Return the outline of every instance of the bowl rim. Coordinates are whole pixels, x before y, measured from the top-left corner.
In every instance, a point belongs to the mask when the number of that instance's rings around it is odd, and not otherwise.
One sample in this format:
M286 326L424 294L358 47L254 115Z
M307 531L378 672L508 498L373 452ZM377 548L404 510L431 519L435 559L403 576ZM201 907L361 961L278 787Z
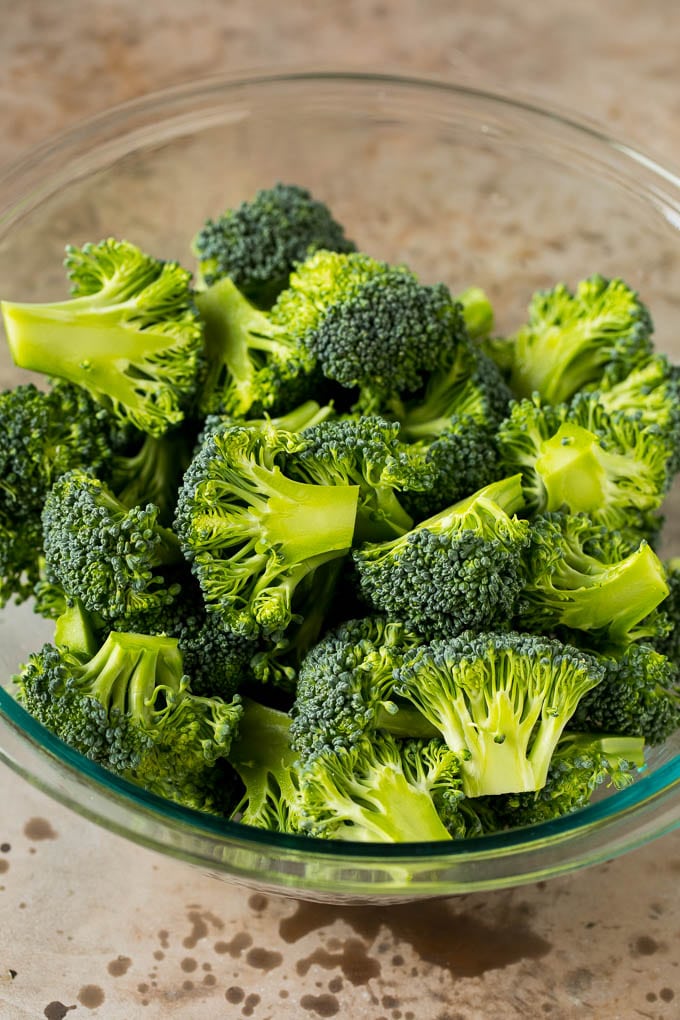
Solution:
M158 797L101 768L66 745L37 722L0 685L0 737L16 745L13 751L0 738L0 760L59 801L111 829L105 818L63 793L56 770L54 780L37 779L15 748L24 741L32 759L61 769L72 776L93 780L98 788L118 799L128 817L127 825L116 824L116 832L165 852L174 852L165 840L142 836L134 818L139 811L161 823L164 831L190 831L192 836L250 846L255 850L288 851L308 859L329 857L367 863L395 863L416 857L439 865L458 859L519 855L540 843L566 848L552 875L614 855L604 846L596 857L575 845L594 830L604 830L623 816L631 817L646 813L658 819L657 828L643 837L645 841L680 824L680 754L631 786L574 813L551 821L476 838L443 843L367 844L289 835L258 829L193 811ZM154 91L119 104L49 138L0 171L0 241L15 221L54 193L67 180L72 184L75 174L93 172L93 151L109 165L116 152L133 152L135 138L146 138L150 121L173 131L168 137L175 137L182 115L198 101L273 86L330 86L406 90L443 97L450 96L521 114L556 127L585 144L597 144L623 171L624 180L635 170L635 188L650 198L675 229L680 230L680 176L635 148L609 135L604 129L578 120L576 116L529 100L454 82L412 76L346 71L305 71L246 75L236 74L216 75ZM183 859L228 873L230 868L199 852L182 850ZM615 852L623 852L636 844L637 830L633 829ZM520 867L506 885L535 878L535 871L526 877ZM81 161L83 141L88 141L86 161Z

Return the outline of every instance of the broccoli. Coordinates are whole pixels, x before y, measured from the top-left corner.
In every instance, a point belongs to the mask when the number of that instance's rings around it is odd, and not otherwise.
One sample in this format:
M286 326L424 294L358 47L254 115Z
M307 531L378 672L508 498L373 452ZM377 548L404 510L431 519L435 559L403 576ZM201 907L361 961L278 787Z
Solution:
M322 752L300 767L299 779L299 813L301 830L316 837L355 841L388 843L451 840L450 835L435 806L435 796L443 802L450 812L461 796L460 759L439 740L403 744L386 732L365 737L352 747Z
M517 623L520 628L540 633L560 627L584 631L611 643L624 643L666 632L663 617L648 618L666 597L668 591L663 564L645 540L631 554L622 536L592 522L587 515L554 512L534 517L531 523L531 536L524 563L525 582L517 608Z
M507 472L521 470L527 509L531 512L566 508L571 513L586 512L594 520L614 529L643 527L645 516L657 511L662 503L669 484L668 450L654 429L639 427L635 421L616 415L609 417L593 401L587 406L578 403L574 412L566 405L554 408L535 399L515 402L509 415L499 427L497 437L501 463Z
M403 534L413 526L413 520L402 507L398 494L403 490L427 491L432 487L434 479L426 463L398 439L399 425L378 416L367 415L328 420L304 430L305 446L291 456L289 466L291 477L308 483L324 485L354 485L360 487L354 542L386 540Z
M170 525L173 518L177 493L183 474L191 460L193 449L193 436L184 429L173 429L159 437L137 433L137 443L130 442L125 449L117 451L112 459L110 485L112 492L127 507L144 506L151 502L158 507L160 523Z
M225 277L206 290L196 294L196 302L204 324L207 367L199 399L199 408L205 414L219 414L236 418L261 416L264 412L281 413L309 398L319 389L320 377L316 359L305 346L297 328L295 312L278 315L279 303L269 312L258 310L239 290L230 278Z
M433 440L422 440L411 444L412 456L422 458L424 468L432 478L432 484L419 491L413 490L405 491L400 498L403 507L415 519L420 521L437 513L481 488L501 479L505 473L500 463L495 426L479 422L469 416L459 418L453 417L445 430Z
M210 697L216 696L228 700L253 677L251 661L260 648L258 643L227 628L219 614L206 611L197 582L190 574L182 583L182 589L169 604L156 605L113 620L116 631L136 631L151 635L166 635L177 639L179 649L183 656L185 670L191 678L192 689L195 694Z
M652 350L651 335L653 327L649 312L636 293L620 279L608 280L598 274L578 283L574 293L564 283L534 294L529 305L527 323L508 341L512 350L511 390L520 398L528 398L537 392L545 403L556 405L568 400L578 391L601 382L619 382L650 355Z
M280 634L296 615L295 595L298 585L322 564L346 554L352 543L360 488L346 485L324 486L295 481L285 474L287 458L305 446L304 437L274 427L251 429L246 426L228 426L208 434L185 475L178 499L175 527L183 549L191 563L208 608L220 613L228 629L250 636Z
M11 355L19 367L64 379L82 387L120 420L156 436L182 421L196 391L203 355L203 328L194 303L189 274L175 262L163 262L148 255L129 242L108 239L96 244L86 244L81 248L68 246L65 265L72 284L72 297L64 301L39 304L21 304L4 301L1 305Z
M648 745L657 745L664 742L680 725L680 677L677 664L672 662L647 642L641 642L599 656L606 670L603 682L583 697L570 723L570 727L596 732L614 733L629 737L643 737Z
M20 601L29 596L40 576L42 541L41 513L46 496L53 482L72 468L88 466L105 474L110 468L112 449L108 422L87 394L72 385L61 383L45 393L30 383L0 393L0 606L13 597Z
M512 632L498 633L464 633L454 638L440 639L406 653L402 664L395 669L394 692L412 703L438 729L452 751L460 756L464 793L469 797L539 790L545 783L551 758L563 730L585 694L603 680L605 669L597 658L554 639Z
M296 615L283 633L261 643L249 660L249 666L255 679L262 684L271 684L291 691L295 690L300 666L307 654L318 640L331 615L340 585L340 578L346 562L341 558L336 558L323 564L301 582L296 591Z
M243 783L244 791L232 814L232 818L244 824L279 832L298 832L300 823L298 798L299 768L297 756L290 744L290 717L285 713L248 698L244 698L237 736L230 749L229 762Z
M151 503L145 507L127 508L115 498L108 487L93 475L81 469L73 469L56 481L47 495L42 515L44 537L45 577L47 582L60 585L68 597L81 599L87 609L107 620L170 603L179 590L177 582L170 581L163 568L181 567L182 559L178 541L172 532L158 524L158 508Z
M482 288L475 286L471 286L456 294L456 300L461 305L464 321L469 338L480 344L487 338L493 329L494 321L494 310L488 297Z
M418 713L393 695L393 674L406 651L422 645L422 639L399 622L389 622L381 617L365 617L347 621L325 635L311 648L300 667L292 716L291 736L293 745L304 763L318 754L353 748L366 736L380 730L401 737L433 737L438 732Z
M243 710L237 699L230 703L217 699L196 697L191 691L176 640L167 637L111 632L92 656L84 658L66 649L46 644L15 677L20 702L39 721L63 741L92 760L159 795L201 810L220 810L220 791L214 780L213 766L228 754Z
M354 411L366 414L385 413L391 405L420 389L431 372L452 359L459 344L467 340L462 308L443 284L423 285L407 267L391 265L359 253L343 254L319 251L298 266L290 278L289 287L279 296L273 312L278 321L285 319L294 324L301 342L313 357L317 358L323 375L355 395Z
M635 771L644 765L644 743L641 738L583 733L564 733L553 755L545 784L540 790L484 799L474 802L483 821L483 828L487 832L543 823L566 815L587 805L598 788L606 785L619 790L633 783Z
M516 475L492 484L417 525L403 536L387 542L364 544L353 550L352 556L360 596L372 610L403 620L425 636L442 636L469 628L490 628L510 619L521 587L521 565L529 537L529 523L513 515L523 506L520 476Z
M637 423L638 427L655 429L668 451L668 473L671 478L680 468L680 369L670 363L664 354L655 354L630 372L623 380L613 383L604 380L589 400L588 404L594 404L610 417L620 415Z
M430 374L423 396L393 407L401 425L401 437L407 441L433 440L447 432L453 422L470 419L474 422L494 428L507 416L512 395L493 361L477 349L468 344L461 343L450 360Z
M228 276L250 300L262 307L270 307L279 292L285 288L295 264L302 261L312 252L319 249L342 252L355 251L355 244L346 238L343 228L336 222L325 204L313 198L309 191L296 185L277 183L272 187L258 191L254 197L227 211L215 219L208 220L192 241L192 249L199 262L199 275L202 282L209 286Z
M666 578L669 589L669 594L660 608L666 616L670 624L668 631L665 635L660 635L654 639L653 644L659 651L680 667L680 557L674 557L667 560L664 565L666 573Z

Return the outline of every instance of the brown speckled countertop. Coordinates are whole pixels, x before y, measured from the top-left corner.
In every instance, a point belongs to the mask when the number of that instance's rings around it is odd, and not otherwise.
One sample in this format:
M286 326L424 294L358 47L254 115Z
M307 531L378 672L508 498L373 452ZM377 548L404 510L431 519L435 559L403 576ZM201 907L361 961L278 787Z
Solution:
M107 1020L313 1019L333 1016L363 1020L503 1020L544 1017L554 1020L674 1020L680 1012L680 831L623 858L567 877L493 894L476 894L409 907L331 907L260 894L215 881L121 840L63 809L0 766L0 1020L101 1018ZM279 4L266 0L87 0L4 0L0 38L0 163L11 161L35 143L89 115L142 92L219 71L305 67L398 71L460 81L535 97L591 118L665 162L680 166L680 13L676 0L600 0L548 0L536 5L518 0L306 0Z

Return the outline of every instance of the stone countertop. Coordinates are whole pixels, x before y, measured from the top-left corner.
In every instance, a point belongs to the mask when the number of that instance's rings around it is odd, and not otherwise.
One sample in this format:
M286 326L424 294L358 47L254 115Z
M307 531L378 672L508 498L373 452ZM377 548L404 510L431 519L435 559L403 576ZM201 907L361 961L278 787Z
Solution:
M0 770L0 1020L62 1019L71 1015L116 1020L181 1018L185 1020L345 1017L379 1020L489 1020L544 1016L556 1020L672 1020L680 1013L680 831L625 857L563 878L491 894L475 894L408 907L331 907L257 894L204 876L106 833L50 801L4 768ZM680 16L675 0L601 0L545 0L541 5L505 0L374 0L290 0L285 5L263 0L152 0L24 1L3 6L0 46L0 116L4 131L0 163L10 162L39 141L123 99L215 72L302 68L383 70L452 80L528 96L585 116L672 166L680 166Z

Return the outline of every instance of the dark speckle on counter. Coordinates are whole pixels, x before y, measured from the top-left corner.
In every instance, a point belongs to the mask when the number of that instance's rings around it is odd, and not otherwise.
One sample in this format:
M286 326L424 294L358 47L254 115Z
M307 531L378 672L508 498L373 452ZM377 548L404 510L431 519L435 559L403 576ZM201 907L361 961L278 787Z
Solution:
M27 839L34 841L53 840L58 838L58 834L53 828L50 822L43 818L37 817L33 817L28 820L24 827L24 834Z

